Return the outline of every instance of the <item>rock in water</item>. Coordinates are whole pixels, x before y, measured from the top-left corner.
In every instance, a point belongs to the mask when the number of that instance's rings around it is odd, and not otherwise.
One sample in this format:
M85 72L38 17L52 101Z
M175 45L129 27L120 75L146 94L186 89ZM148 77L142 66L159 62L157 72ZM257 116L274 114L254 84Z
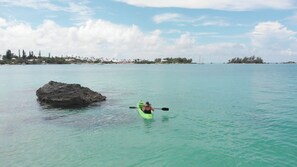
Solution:
M106 97L101 95L100 93L90 90L89 88L83 87L79 84L69 84L52 81L49 82L42 87L37 90L36 93L38 100L42 103L48 104L55 107L72 108L80 107L84 107L96 102L98 102L106 100Z

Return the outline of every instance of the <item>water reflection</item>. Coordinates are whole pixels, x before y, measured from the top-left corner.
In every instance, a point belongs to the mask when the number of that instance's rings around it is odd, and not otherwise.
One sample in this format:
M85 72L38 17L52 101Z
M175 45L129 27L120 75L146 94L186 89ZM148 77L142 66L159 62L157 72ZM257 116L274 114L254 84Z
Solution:
M145 128L147 129L151 129L152 127L153 122L155 122L155 120L153 119L143 119Z
M162 122L165 123L169 121L170 117L168 116L162 116Z
M61 118L70 116L86 112L88 110L84 109L67 109L59 108L45 107L47 108L43 108L42 110L45 114L46 115L42 118L45 120L55 120Z
M89 107L78 109L65 109L49 108L47 109L43 108L42 110L43 114L42 119L45 123L48 123L60 126L83 129L91 129L104 127L111 126L117 126L130 123L134 121L132 117L129 116L131 115L123 110L119 110L118 108L108 108L89 106Z

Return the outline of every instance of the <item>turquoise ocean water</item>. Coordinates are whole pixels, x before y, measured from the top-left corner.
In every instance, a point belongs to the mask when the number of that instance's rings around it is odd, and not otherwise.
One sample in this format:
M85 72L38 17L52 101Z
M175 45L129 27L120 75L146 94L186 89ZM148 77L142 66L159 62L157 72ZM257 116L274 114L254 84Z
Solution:
M100 166L104 167L127 166L168 166L172 167L189 166L217 167L242 166L266 166L293 167L297 166L297 65L225 65L220 65L48 65L16 66L8 65L0 66L0 167L86 167ZM101 93L107 97L107 101L82 109L54 109L41 107L36 100L36 90L51 80L69 83L78 83ZM170 107L170 112L157 110L154 115L154 119L150 121L141 119L136 111L128 108L135 105L139 99L150 101L155 107Z

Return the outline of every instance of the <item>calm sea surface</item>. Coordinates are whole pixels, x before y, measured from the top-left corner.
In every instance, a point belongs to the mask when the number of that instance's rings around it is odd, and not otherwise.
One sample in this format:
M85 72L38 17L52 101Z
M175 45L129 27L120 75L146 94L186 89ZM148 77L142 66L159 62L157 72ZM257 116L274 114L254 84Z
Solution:
M297 167L297 65L225 65L220 65L46 65L16 66L8 65L0 66L0 167L89 167L100 166L104 167L129 166L145 167L158 166L182 167L189 166L217 167L244 166L262 166ZM107 97L107 101L82 109L53 109L40 106L36 99L35 91L51 80L69 83L78 83L101 93ZM143 120L134 109L129 109L129 105L134 107L139 99L151 102L154 107L170 107L170 112L156 110L152 121Z

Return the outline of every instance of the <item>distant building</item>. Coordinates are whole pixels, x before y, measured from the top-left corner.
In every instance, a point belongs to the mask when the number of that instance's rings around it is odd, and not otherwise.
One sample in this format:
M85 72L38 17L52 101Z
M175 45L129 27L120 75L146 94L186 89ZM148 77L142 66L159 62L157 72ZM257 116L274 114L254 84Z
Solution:
M161 63L166 63L168 60L164 58L161 60Z
M66 59L65 60L65 61L70 62L74 62L76 60L73 58L68 58Z

